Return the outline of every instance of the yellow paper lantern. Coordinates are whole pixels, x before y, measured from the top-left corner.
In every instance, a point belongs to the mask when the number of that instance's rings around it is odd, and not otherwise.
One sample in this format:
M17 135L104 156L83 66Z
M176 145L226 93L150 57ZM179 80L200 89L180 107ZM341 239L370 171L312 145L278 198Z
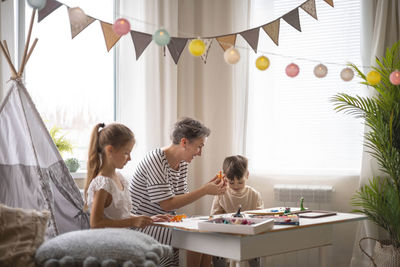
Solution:
M188 48L190 53L195 56L202 56L205 51L206 44L201 40L199 39L195 39L191 41Z
M381 76L377 71L373 70L369 72L366 77L368 84L372 86L376 85L380 82L381 78Z
M264 56L261 56L257 58L256 63L256 67L260 70L265 70L269 67L270 63L270 62L268 58Z

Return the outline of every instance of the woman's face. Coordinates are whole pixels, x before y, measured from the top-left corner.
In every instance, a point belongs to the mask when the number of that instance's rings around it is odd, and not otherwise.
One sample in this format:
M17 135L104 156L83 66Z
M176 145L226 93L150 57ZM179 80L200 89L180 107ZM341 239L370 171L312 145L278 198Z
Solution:
M191 142L188 140L186 141L185 146L184 161L188 162L189 163L192 161L195 156L201 156L203 146L204 146L206 141L206 137L202 137L192 140Z

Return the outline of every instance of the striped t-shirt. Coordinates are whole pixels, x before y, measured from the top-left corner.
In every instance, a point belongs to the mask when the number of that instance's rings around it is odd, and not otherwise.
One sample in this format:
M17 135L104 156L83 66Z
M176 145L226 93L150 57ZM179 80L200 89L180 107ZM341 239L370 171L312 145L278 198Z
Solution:
M187 183L187 175L188 163L183 161L179 163L179 169L175 170L171 168L167 161L166 155L162 149L158 148L148 153L138 165L135 171L133 178L130 183L130 191L133 207L132 211L134 214L151 216L159 214L163 214L167 213L174 214L174 211L166 211L162 209L159 203L176 195L184 194L188 192ZM141 231L151 235L161 243L170 245L171 241L171 233L169 229L164 227L149 226L142 230Z

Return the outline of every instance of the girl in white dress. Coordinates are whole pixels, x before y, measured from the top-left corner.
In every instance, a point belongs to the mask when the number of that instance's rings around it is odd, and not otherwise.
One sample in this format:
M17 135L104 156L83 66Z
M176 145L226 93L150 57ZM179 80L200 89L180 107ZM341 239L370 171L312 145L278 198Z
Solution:
M131 159L130 154L135 142L134 134L129 128L121 124L115 123L106 126L101 122L94 127L91 136L88 156L87 171L87 176L84 193L87 207L90 208L91 213L90 218L90 228L120 227L138 227L142 228L152 224L155 221L169 221L170 216L166 215L156 215L151 217L142 215L135 215L131 214L132 207L130 194L128 189L129 185L127 181L116 169L122 169L127 162Z

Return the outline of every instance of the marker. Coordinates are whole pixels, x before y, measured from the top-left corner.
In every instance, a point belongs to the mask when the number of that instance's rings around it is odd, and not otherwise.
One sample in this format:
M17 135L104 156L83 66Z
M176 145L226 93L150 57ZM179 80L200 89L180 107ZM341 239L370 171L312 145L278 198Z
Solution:
M221 178L222 180L222 171L219 171L218 178Z

